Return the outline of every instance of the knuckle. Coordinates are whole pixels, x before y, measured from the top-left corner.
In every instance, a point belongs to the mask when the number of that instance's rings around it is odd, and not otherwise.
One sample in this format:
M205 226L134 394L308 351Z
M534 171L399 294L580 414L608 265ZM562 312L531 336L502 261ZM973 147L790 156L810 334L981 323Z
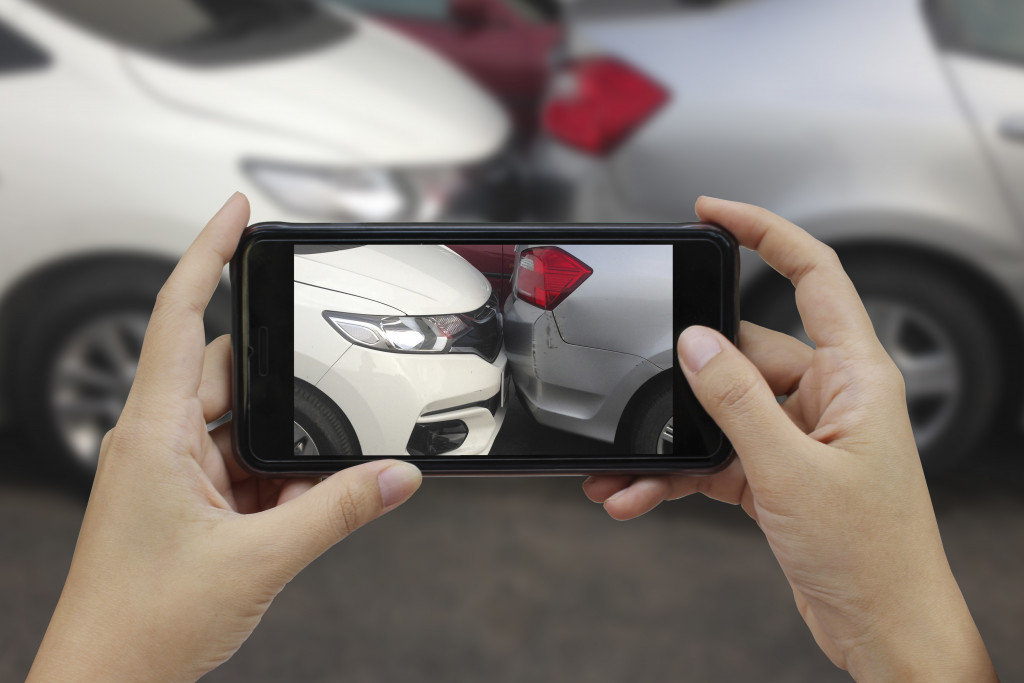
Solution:
M327 497L329 508L327 518L330 530L335 537L342 538L350 534L362 525L364 516L362 512L364 501L355 491L348 487L344 487L332 496Z
M731 413L745 413L754 397L757 380L751 373L744 372L742 373L732 373L728 376L724 377L712 387L710 397L713 403L721 409Z
M822 262L837 267L841 267L841 261L838 254L834 248L826 243L818 241L819 257Z

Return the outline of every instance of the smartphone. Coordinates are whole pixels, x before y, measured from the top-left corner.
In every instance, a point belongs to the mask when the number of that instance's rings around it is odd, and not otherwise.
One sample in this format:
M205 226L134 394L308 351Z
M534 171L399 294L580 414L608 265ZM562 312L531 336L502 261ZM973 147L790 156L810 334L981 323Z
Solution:
M738 247L726 230L710 224L367 224L345 225L262 223L247 228L230 265L233 302L234 398L233 441L236 457L247 471L272 477L321 475L384 456L411 461L428 474L559 474L709 472L725 467L733 451L728 441L694 397L679 366L674 344L682 330L693 324L709 325L734 340L738 327Z

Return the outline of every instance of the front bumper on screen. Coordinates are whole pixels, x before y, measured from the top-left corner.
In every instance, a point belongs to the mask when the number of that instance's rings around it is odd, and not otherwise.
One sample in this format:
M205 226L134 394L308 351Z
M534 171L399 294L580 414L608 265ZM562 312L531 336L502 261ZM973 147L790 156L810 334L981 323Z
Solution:
M334 401L351 422L364 455L406 456L428 437L445 438L439 423L462 423L466 432L457 448L438 453L446 456L487 455L504 420L507 394L506 356L503 351L490 363L475 354L463 353L429 354L391 353L353 345L315 385Z

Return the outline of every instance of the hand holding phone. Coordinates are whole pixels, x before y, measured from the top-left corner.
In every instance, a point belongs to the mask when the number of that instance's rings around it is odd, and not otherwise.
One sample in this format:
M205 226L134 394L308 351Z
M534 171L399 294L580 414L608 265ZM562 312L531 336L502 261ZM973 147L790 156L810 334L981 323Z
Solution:
M31 681L196 680L235 653L281 590L306 565L353 530L401 504L420 484L420 474L407 463L386 460L348 469L318 483L317 479L272 480L253 477L237 466L231 454L227 424L209 432L206 425L230 411L230 343L225 335L206 347L202 313L217 285L250 215L246 197L236 193L214 217L186 253L163 288L150 321L131 394L115 428L104 438L97 472L66 584L27 680Z
M875 335L863 305L834 252L795 225L761 208L703 197L696 206L700 218L727 226L745 247L756 248L765 261L794 284L796 300L813 348L787 335L744 323L739 334L739 349L716 331L699 327L687 329L678 343L684 371L700 400L735 445L738 457L726 469L710 476L593 477L584 483L585 493L619 520L638 516L663 501L697 493L741 506L758 523L790 584L800 612L824 653L858 680L997 680L987 653L946 560L912 432L901 376Z

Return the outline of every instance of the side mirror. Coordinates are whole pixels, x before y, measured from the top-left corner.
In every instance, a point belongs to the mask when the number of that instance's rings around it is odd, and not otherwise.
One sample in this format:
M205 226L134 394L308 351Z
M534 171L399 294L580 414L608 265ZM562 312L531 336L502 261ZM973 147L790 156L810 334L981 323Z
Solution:
M459 27L468 30L477 30L486 25L490 19L490 9L487 0L449 0L449 14L454 23Z

